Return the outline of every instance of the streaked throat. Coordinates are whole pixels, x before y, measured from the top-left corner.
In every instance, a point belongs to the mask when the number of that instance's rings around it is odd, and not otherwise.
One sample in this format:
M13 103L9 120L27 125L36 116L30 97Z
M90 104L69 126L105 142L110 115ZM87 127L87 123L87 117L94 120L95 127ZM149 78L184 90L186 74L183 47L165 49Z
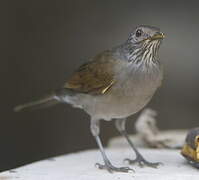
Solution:
M151 40L147 40L141 44L135 44L134 46L130 47L128 52L127 55L128 60L130 63L134 63L138 65L143 64L145 64L147 66L151 64L155 64L158 63L159 57L158 58L158 53L161 41L160 40L156 40L150 41Z

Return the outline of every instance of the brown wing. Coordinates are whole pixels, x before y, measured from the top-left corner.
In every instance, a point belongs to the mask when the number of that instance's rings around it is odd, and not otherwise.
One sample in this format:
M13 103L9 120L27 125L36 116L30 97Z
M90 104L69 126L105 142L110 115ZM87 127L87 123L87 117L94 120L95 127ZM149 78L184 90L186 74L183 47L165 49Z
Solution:
M106 51L102 53L93 58L93 60L86 63L79 67L79 68L72 76L65 85L64 88L70 89L76 91L76 92L92 94L98 95L106 93L112 86L115 83L114 78L114 66L116 62L116 61L112 56L110 51Z

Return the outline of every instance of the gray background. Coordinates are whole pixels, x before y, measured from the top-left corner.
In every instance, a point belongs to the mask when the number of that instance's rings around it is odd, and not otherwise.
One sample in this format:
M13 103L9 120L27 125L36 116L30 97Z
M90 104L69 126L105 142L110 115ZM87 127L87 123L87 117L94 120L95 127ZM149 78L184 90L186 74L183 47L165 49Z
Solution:
M147 24L159 27L166 34L166 38L161 48L160 56L165 68L165 76L163 85L148 106L157 110L159 114L158 119L159 127L163 129L188 128L198 126L199 87L198 82L199 75L198 71L199 61L198 55L199 29L199 16L198 5L189 1L177 3L173 1L165 1L103 0L96 1L92 0L69 0L57 1L29 0L7 0L1 7L1 58L0 65L1 79L0 146L0 170L13 168L23 164L53 156L90 148L96 148L95 142L90 133L88 116L82 111L78 109L74 109L68 105L59 105L53 108L26 113L15 113L11 110L15 105L31 100L61 86L76 68L88 58L103 50L123 42L128 37L128 33L136 26L140 24ZM110 137L117 135L112 123L103 122L101 136L105 144ZM128 121L129 132L133 133L133 121ZM135 120L136 116L129 118Z

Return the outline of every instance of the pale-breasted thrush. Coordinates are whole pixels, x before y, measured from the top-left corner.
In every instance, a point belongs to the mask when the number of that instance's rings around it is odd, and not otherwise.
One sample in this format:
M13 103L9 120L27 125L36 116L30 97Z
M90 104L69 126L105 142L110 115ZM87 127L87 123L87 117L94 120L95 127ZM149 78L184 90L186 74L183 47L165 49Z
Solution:
M141 110L150 100L160 85L163 77L162 67L158 55L159 48L164 35L158 28L146 25L142 25L138 27L131 33L126 41L120 45L100 53L78 68L65 84L62 88L53 92L52 94L37 101L17 106L14 111L28 110L29 109L46 106L59 103L68 103L87 112L90 116L91 121L90 126L90 130L98 145L104 160L104 165L97 163L98 167L101 169L106 169L111 172L116 171L128 172L131 169L127 167L114 167L106 156L103 146L99 137L100 131L100 120L104 120L109 121L115 118L115 124L117 129L126 139L135 152L136 156L135 160L126 159L131 163L138 162L140 166L145 165L155 167L160 163L153 163L146 161L134 146L127 134L125 128L126 118Z

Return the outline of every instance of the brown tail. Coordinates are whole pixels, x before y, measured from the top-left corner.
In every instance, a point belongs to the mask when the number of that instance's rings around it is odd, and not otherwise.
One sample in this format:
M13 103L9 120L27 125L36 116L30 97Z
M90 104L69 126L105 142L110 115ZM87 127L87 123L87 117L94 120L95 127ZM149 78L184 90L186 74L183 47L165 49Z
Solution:
M14 109L15 112L26 111L42 108L48 107L59 103L61 102L55 97L57 96L53 94L51 95L50 95L46 97L40 99L36 101L31 102L16 106Z

